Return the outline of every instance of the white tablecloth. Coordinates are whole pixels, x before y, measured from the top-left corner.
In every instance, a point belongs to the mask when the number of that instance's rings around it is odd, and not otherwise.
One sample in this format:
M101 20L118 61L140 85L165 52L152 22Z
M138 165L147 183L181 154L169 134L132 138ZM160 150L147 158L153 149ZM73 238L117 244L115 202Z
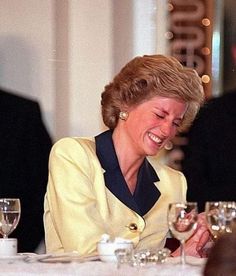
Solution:
M173 260L176 258L171 258L173 259L164 264L152 265L151 264L143 267L131 267L127 265L122 265L118 270L116 263L107 263L99 261L93 261L81 263L76 262L66 263L43 263L39 262L27 263L22 260L19 260L14 262L2 261L0 259L0 275L15 275L19 276L24 275L48 275L52 276L69 275L101 276L137 276L141 275L150 276L158 275L163 276L172 276L170 275L179 276L202 276L202 271L204 266L204 262L199 260L192 262L193 266L188 264L183 268L180 264L178 264Z

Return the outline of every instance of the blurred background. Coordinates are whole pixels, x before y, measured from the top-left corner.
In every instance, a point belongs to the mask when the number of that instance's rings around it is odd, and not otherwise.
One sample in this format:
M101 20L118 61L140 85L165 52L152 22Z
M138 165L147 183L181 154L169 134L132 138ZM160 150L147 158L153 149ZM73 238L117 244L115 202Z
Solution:
M236 8L234 0L108 0L0 0L0 86L39 101L45 123L54 141L65 136L86 136L95 135L104 129L100 114L100 96L103 88L127 61L137 55L158 53L172 55L178 58L183 64L195 68L203 80L206 98L215 97L236 87L235 69L236 51L236 20L234 15Z

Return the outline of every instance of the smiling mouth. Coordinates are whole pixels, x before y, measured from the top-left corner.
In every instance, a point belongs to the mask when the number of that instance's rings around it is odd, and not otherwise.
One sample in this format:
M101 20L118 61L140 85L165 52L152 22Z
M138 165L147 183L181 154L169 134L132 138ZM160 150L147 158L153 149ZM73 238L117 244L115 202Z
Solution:
M152 133L148 133L148 135L151 140L159 145L161 145L163 142L164 141L157 136Z

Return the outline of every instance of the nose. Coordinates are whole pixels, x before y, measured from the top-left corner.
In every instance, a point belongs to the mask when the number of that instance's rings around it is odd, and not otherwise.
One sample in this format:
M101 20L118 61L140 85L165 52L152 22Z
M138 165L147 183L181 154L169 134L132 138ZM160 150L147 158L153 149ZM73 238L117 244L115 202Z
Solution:
M168 137L171 135L172 131L172 124L168 122L163 122L160 127L161 132L163 136Z

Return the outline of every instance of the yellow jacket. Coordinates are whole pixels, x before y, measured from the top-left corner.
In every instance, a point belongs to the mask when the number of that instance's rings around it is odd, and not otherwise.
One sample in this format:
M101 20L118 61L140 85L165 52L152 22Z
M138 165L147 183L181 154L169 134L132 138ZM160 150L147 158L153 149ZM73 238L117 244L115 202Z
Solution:
M154 182L161 194L158 200L148 212L143 216L132 210L123 203L105 186L104 177L104 170L101 165L96 154L96 146L94 138L63 138L54 145L51 152L49 162L49 177L44 206L45 207L44 218L46 250L54 253L77 251L82 255L96 255L96 244L100 239L102 234L107 233L113 238L118 237L132 240L136 249L159 248L163 248L168 233L167 216L167 212L168 204L172 202L185 201L187 187L185 178L182 173L161 164L154 158L147 158L158 175L160 181Z

